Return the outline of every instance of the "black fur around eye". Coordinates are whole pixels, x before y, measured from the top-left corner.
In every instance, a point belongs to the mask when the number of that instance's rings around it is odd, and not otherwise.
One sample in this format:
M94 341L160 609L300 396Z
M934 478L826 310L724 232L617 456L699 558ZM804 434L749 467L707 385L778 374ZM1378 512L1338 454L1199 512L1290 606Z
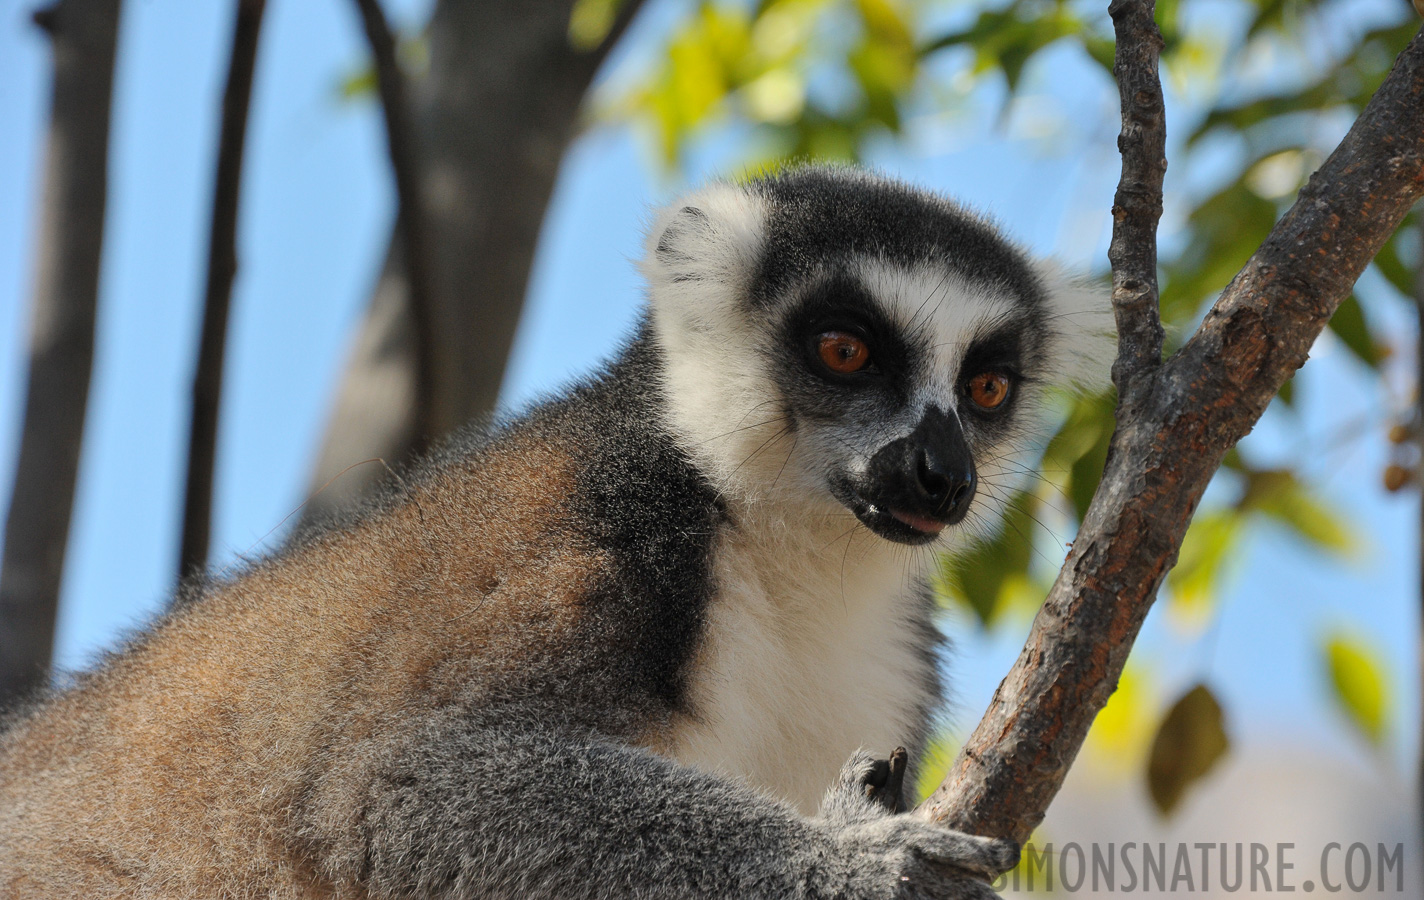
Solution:
M802 354L804 371L824 381L847 386L870 386L903 371L910 355L894 325L888 321L869 292L853 277L843 274L830 278L809 291L787 317L783 326L788 345Z

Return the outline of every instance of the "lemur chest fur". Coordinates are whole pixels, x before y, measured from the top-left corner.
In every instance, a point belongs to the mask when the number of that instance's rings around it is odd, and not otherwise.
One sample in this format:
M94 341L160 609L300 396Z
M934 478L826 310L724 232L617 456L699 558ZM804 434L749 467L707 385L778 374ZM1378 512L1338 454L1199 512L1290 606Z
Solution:
M925 715L934 702L933 648L918 585L917 560L891 551L874 536L858 528L848 534L773 543L736 529L720 535L712 573L717 586L709 606L704 639L691 665L689 693L693 714L677 725L669 749L677 760L707 771L737 777L813 814L843 760L860 746L881 753L921 739Z

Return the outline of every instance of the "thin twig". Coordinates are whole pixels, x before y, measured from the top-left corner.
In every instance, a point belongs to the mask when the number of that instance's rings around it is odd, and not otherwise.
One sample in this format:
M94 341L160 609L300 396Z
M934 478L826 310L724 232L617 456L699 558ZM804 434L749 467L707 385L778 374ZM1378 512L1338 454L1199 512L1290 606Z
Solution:
M1132 643L1179 548L1194 509L1226 451L1247 432L1288 377L1304 362L1310 347L1365 267L1424 191L1424 39L1416 35L1346 137L1211 310L1195 336L1171 359L1151 372L1128 367L1134 400L1120 410L1104 476L1062 570L1035 620L1025 647L946 777L921 811L936 821L971 832L1025 840L1040 821L1072 763L1093 720L1115 688Z
M434 330L432 291L431 247L428 238L428 218L425 213L421 191L420 163L405 77L399 64L395 39L378 0L355 0L372 53L385 122L389 154L398 198L397 228L401 240L407 285L408 304L415 333L415 378L414 451L418 451L435 437L435 358L439 345Z
M231 57L223 99L210 233L209 254L199 352L193 384L188 463L179 568L180 579L206 567L209 548L216 444L231 293L238 265L236 242L242 164L258 42L266 0L238 0Z
M1119 354L1112 373L1122 403L1130 402L1134 395L1132 385L1136 376L1153 371L1160 363L1164 336L1158 305L1156 230L1162 211L1163 182L1166 169L1164 101L1157 67L1163 42L1154 18L1155 0L1113 0L1109 8L1117 36L1114 71L1119 86L1122 126L1118 144L1122 159L1122 171L1112 210L1113 230L1108 254L1113 274L1112 298L1119 336Z

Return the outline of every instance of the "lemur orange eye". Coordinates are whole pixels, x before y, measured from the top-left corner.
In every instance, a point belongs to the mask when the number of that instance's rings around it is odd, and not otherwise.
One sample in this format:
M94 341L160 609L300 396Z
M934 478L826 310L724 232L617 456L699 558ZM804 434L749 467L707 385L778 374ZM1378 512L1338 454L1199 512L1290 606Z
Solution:
M821 334L817 341L818 354L822 362L833 371L842 374L852 374L863 369L870 359L869 347L862 340L850 333L832 331Z
M990 410L999 408L1008 397L1010 386L1010 379L1002 373L990 371L979 374L970 379L968 386L969 397L980 408Z

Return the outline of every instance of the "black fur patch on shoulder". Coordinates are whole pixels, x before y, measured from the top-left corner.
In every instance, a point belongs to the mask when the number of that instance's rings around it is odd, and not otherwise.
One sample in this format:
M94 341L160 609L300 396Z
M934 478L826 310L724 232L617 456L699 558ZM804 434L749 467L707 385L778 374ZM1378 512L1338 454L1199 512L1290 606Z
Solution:
M565 440L573 436L572 452L582 462L574 501L576 526L597 547L612 557L606 577L586 596L581 644L598 664L597 680L615 685L628 694L654 697L668 710L686 710L687 667L701 637L712 592L711 551L714 535L726 514L717 493L678 447L662 422L663 363L645 325L603 375L575 389L570 398L547 407L548 423Z
M827 266L855 256L868 256L910 265L933 260L969 280L994 285L1034 307L1044 304L1043 288L1024 254L987 222L946 199L894 180L846 168L809 166L792 169L748 185L770 201L765 253L753 291L753 302L765 304L784 296L787 290Z

